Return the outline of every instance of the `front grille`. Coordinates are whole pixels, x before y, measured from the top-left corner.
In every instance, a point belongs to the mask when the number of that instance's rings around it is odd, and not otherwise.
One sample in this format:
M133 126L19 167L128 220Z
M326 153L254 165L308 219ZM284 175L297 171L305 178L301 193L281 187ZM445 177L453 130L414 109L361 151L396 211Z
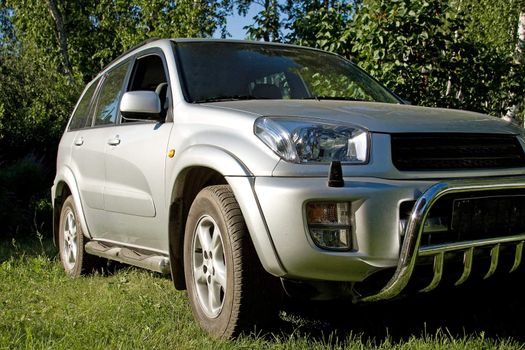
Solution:
M522 147L516 136L512 135L478 134L448 133L400 133L391 135L392 158L394 166L399 170L419 171L432 170L477 169L512 168L525 167L525 155Z

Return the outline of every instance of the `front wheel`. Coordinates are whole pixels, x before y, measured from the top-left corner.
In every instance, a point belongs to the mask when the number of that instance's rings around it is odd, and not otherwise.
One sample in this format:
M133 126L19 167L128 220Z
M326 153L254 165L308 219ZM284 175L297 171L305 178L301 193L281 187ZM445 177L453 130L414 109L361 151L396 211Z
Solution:
M248 331L256 325L261 324L278 313L274 301L270 296L271 289L265 281L276 282L261 266L252 244L238 204L229 186L224 185L206 187L197 196L190 209L186 226L184 246L184 266L187 289L194 316L204 330L216 337L230 338L244 331Z

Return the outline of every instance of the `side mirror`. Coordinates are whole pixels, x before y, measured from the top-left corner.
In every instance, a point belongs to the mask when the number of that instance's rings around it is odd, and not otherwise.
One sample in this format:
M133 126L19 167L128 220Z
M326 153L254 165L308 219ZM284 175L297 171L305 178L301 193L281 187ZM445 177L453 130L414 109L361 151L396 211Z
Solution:
M124 93L124 94L121 100L120 107L120 111L123 117L124 118L130 120L151 120L158 121L162 118L160 97L155 92L151 91L132 91Z

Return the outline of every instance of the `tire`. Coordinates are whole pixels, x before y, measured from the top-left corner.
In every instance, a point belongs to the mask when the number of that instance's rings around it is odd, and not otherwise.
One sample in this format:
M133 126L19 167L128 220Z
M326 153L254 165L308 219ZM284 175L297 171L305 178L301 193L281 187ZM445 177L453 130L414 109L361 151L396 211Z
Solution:
M70 194L64 202L61 211L59 227L59 249L60 259L67 275L71 277L78 277L87 272L92 265L92 257L87 255L84 250L85 239L74 202L73 198Z
M270 320L277 317L277 307L271 286L280 280L269 275L262 267L255 251L238 204L228 184L206 187L199 193L191 206L186 224L184 246L184 270L189 299L194 317L203 329L213 336L221 338L232 338L243 332L249 332L259 325L264 325Z

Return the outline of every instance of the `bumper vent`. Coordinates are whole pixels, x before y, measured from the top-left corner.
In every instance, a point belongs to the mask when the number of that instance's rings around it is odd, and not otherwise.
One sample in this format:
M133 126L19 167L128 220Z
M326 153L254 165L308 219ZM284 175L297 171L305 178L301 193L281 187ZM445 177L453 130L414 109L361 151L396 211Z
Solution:
M525 156L522 146L515 135L475 134L449 133L403 133L391 135L392 158L394 166L399 170L419 171L430 170L475 169L515 168L525 166Z

